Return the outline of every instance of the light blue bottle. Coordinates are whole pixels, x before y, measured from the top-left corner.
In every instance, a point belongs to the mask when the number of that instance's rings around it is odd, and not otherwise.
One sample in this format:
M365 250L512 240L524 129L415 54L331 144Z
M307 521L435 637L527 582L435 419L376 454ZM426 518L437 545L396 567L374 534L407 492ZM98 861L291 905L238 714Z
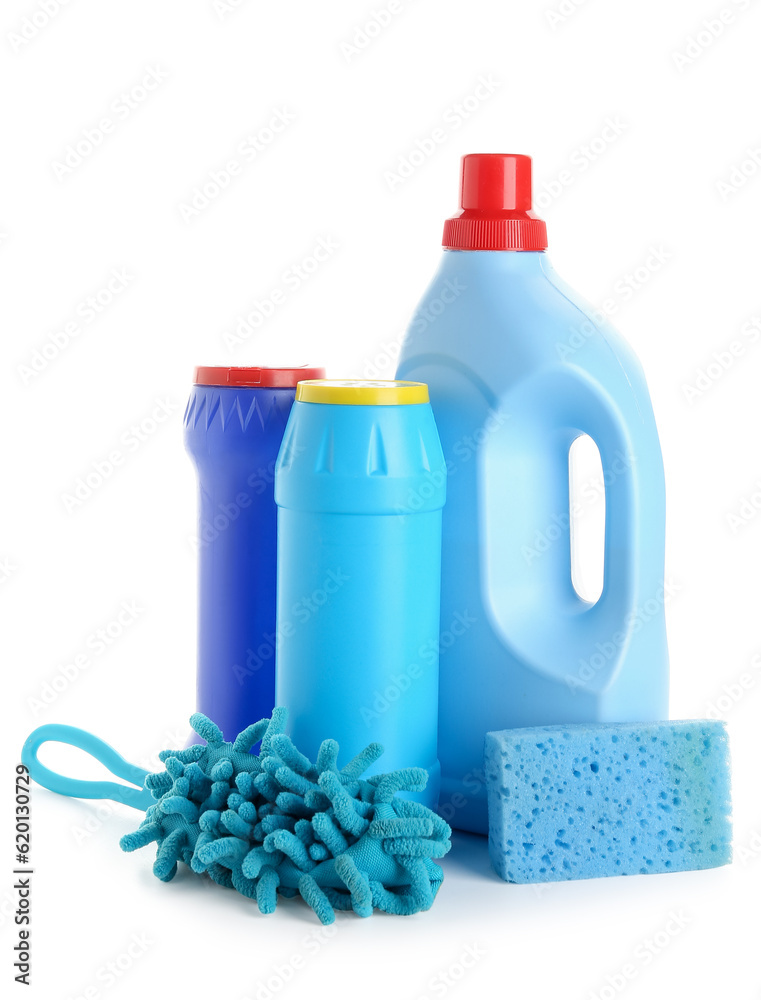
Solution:
M424 767L429 773L427 788L415 797L435 808L440 774L437 753L441 522L447 479L438 435L425 385L393 382L340 382L317 380L300 382L276 465L275 498L278 508L278 558L276 702L288 708L292 740L314 760L321 742L329 737L338 741L343 765L372 741L382 744L385 752L374 770L384 772L407 767Z
M448 498L443 521L442 584L442 628L459 613L472 623L441 657L439 751L443 774L439 811L455 828L487 833L483 763L484 733L507 728L590 721L657 721L668 716L668 660L664 614L665 498L661 452L645 378L630 348L607 324L601 323L556 275L547 259L545 226L531 211L531 160L525 156L478 153L463 158L461 213L445 225L443 261L410 326L396 377L427 382L448 468ZM572 583L569 502L569 448L578 435L589 434L599 449L605 482L604 582L601 597L593 604L580 599Z

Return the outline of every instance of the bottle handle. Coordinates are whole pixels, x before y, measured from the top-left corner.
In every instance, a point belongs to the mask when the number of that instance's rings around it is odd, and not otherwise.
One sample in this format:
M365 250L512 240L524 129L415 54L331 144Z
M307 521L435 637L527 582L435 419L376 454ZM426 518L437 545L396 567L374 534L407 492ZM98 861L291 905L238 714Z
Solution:
M43 787L62 795L90 799L110 799L144 811L156 801L150 791L144 787L145 778L149 772L128 762L109 745L91 733L75 727L61 724L46 724L33 731L26 740L22 749L21 760L32 778ZM45 742L57 742L76 747L86 752L106 766L111 773L132 783L135 787L114 782L84 780L67 777L51 770L41 763L38 758L39 749Z
M638 564L637 522L645 518L650 502L643 489L642 472L635 460L632 442L628 440L620 414L612 403L603 397L601 407L607 422L603 426L590 427L581 432L589 434L599 450L605 493L604 587L602 596L610 595L625 613L631 610L634 601L640 570Z

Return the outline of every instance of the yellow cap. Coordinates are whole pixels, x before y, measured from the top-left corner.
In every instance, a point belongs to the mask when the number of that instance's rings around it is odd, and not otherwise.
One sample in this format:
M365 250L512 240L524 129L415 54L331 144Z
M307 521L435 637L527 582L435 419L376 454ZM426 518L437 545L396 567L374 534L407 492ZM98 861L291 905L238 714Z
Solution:
M425 383L405 381L310 380L304 380L297 383L296 401L329 404L352 405L395 405L429 403L428 387Z

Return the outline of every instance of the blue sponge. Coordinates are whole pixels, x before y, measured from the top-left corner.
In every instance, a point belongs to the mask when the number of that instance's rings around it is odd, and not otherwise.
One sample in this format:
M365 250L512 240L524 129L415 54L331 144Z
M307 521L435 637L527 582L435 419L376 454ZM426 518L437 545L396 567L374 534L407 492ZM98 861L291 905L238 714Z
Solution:
M704 869L727 864L731 859L730 780L729 749L725 726L722 721L701 720L635 724L583 724L526 728L486 734L485 769L488 794L490 858L497 873L511 883L533 883L606 876Z

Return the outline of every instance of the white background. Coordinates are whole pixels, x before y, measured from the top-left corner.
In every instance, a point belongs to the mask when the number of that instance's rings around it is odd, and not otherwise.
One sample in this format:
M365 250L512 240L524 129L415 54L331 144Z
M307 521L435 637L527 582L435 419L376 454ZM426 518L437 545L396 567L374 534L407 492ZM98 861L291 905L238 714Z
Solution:
M23 991L11 981L12 766L26 733L43 722L62 721L91 729L146 767L160 747L182 744L194 698L196 481L182 444L181 417L195 364L326 363L330 377L392 377L399 338L437 264L442 221L456 209L459 156L475 150L531 153L553 261L561 274L594 305L606 307L645 365L662 440L669 492L667 574L678 590L668 607L674 717L700 717L714 704L731 725L737 858L732 867L706 872L524 887L503 884L490 872L485 839L457 836L434 909L410 919L341 915L328 939L306 906L284 900L268 919L251 902L186 874L165 886L151 876L152 850L127 857L116 844L139 814L34 792L33 996L50 1000L83 996L253 998L268 979L277 996L582 998L614 995L609 976L627 997L757 997L761 827L758 801L761 502L758 400L761 348L743 325L761 314L758 282L761 133L757 112L760 5L725 3L733 21L720 24L720 1L568 4L562 17L557 3L408 0L362 48L345 48L388 0L375 3L178 0L70 0L45 22L33 0L5 0L0 14L2 371L3 742L5 783L0 884L3 996ZM44 706L41 695L124 603L142 609L123 633ZM189 219L183 205L234 157L241 168L224 190ZM223 337L282 286L287 299L237 347ZM72 505L65 496L116 450L122 461L89 497ZM297 290L283 283L322 238L338 246ZM238 152L278 111L294 119L251 161ZM444 122L444 139L399 184L389 177ZM94 318L82 304L122 269L127 283ZM106 117L112 127L79 163L65 153ZM736 340L743 348L726 369L714 368L689 400L685 388ZM484 76L494 91L464 118L457 105L468 104ZM467 945L481 955L457 982L458 962ZM285 986L277 977L296 954L305 962ZM619 123L614 141L600 141L607 118ZM161 79L149 93L138 88L149 69ZM102 970L114 960L123 967L113 983ZM69 344L60 333L73 320L80 330ZM151 415L160 402L171 412L159 423ZM124 959L134 934L148 939ZM653 268L652 247L669 258Z

